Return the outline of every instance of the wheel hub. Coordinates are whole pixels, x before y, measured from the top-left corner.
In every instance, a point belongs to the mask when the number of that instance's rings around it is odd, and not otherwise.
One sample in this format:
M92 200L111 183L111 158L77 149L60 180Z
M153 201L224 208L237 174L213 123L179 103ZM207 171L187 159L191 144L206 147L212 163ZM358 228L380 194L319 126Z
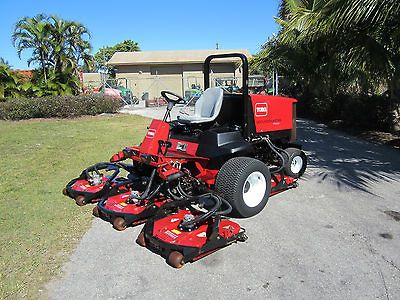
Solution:
M299 173L303 166L303 160L300 156L296 156L292 159L291 166L291 171L296 174L297 173Z
M263 200L265 193L267 185L266 182L264 175L260 172L259 171L255 171L248 176L243 187L243 199L245 203L248 207L256 207Z

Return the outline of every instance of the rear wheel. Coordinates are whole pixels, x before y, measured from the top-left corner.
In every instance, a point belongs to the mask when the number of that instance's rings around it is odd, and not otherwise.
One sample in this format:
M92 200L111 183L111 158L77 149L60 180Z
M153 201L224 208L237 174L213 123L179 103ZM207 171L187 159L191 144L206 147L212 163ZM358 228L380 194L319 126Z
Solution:
M63 195L68 196L68 192L67 188L63 188L62 193Z
M223 165L217 176L215 186L216 192L229 202L232 205L234 214L240 217L250 217L255 215L261 211L265 206L268 200L271 189L271 177L269 169L266 164L254 158L242 157L237 157L229 160Z
M289 154L289 159L284 168L285 174L294 178L298 178L302 176L304 173L306 169L307 165L307 158L305 154L302 150L295 148L288 148L284 150Z

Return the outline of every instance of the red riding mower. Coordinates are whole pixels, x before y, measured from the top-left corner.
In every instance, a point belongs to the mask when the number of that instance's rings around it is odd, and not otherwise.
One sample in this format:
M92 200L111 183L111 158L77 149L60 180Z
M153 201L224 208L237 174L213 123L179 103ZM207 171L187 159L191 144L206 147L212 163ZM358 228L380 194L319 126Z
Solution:
M196 101L194 116L179 116L177 120L166 122L170 119L170 113L176 103L183 101L182 97L167 91L160 92L168 103L166 112L163 120L153 120L140 146L127 147L111 157L110 162L115 163L128 159L134 161L130 170L130 183L116 185L105 193L93 213L113 223L114 227L121 230L130 225L135 225L147 219L147 223L138 239L138 243L147 247L167 258L168 263L175 267L181 266L183 262L195 260L235 241L245 239L239 225L222 218L222 214L245 218L258 214L265 206L270 196L298 185L296 181L304 172L307 164L307 158L300 145L294 143L296 136L296 100L284 97L248 94L248 62L246 56L239 54L220 54L207 57L204 64L204 94ZM240 58L242 62L242 94L225 93L220 87L210 87L210 66L212 59ZM232 209L220 210L223 203ZM194 238L194 232L201 235ZM121 188L126 190L120 193Z
M305 172L307 159L300 145L294 144L296 136L296 112L295 107L297 100L283 97L262 95L248 95L248 64L246 56L238 54L209 55L204 64L205 91L196 103L194 116L181 116L176 120L167 123L172 108L178 102L183 101L182 97L167 91L160 92L168 102L167 110L163 120L153 120L140 146L136 147L127 147L112 157L110 161L115 162L131 158L134 164L145 166L156 171L157 180L164 183L175 182L173 186L168 185L170 194L176 198L185 197L185 194L196 195L194 188L214 191L233 206L233 215L240 217L250 217L260 212L266 204L270 195L296 186L296 180ZM210 88L209 75L211 59L237 57L243 61L243 83L242 94L225 94L220 87Z

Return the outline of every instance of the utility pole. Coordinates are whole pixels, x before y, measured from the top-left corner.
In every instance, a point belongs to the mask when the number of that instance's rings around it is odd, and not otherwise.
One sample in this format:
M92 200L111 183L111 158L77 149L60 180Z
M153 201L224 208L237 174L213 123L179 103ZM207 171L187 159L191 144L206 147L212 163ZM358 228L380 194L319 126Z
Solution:
M276 88L275 83L275 70L273 70L272 77L272 83L273 95L275 95L275 86Z
M217 41L216 46L217 51L219 48L219 43Z

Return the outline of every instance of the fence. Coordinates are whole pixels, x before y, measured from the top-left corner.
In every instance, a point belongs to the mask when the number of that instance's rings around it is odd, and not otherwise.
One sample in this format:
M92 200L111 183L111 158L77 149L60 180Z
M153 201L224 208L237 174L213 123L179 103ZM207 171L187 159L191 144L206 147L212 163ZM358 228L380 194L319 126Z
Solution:
M116 74L119 81L124 83L124 86L128 88L132 91L133 95L143 100L146 100L149 105L164 105L166 104L161 95L161 91L165 90L175 93L184 97L186 101L197 99L201 94L204 89L204 78L203 74L192 74L183 76L178 74L164 75L148 75L141 74L134 77L123 77L123 74ZM219 74L215 75L211 74L211 86L220 86L230 92L232 91L228 89L228 85L235 83L234 85L241 84L241 80L233 77L227 77L226 74Z

